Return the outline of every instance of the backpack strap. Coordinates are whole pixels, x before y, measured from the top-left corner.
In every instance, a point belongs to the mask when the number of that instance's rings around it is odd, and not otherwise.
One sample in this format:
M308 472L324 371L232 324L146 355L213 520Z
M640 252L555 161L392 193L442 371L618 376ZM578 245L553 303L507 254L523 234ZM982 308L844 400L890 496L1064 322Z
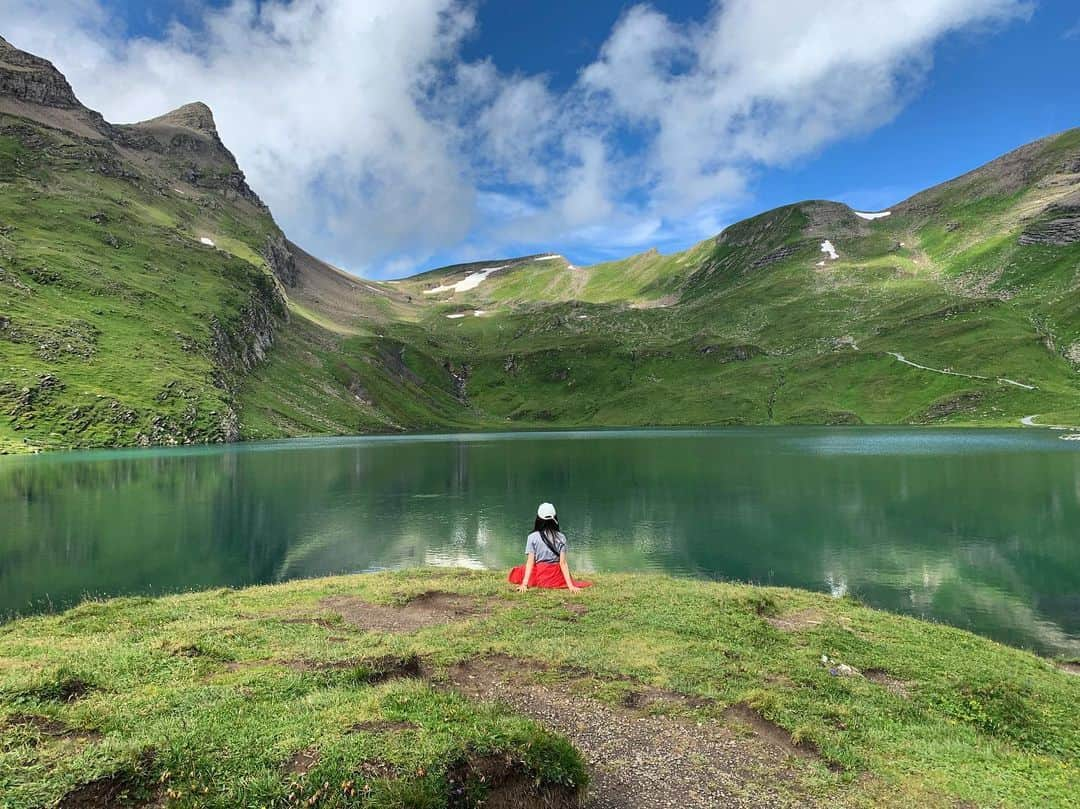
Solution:
M550 540L548 538L544 531L539 531L540 538L548 549L552 552L556 559L560 558L560 552L555 544Z

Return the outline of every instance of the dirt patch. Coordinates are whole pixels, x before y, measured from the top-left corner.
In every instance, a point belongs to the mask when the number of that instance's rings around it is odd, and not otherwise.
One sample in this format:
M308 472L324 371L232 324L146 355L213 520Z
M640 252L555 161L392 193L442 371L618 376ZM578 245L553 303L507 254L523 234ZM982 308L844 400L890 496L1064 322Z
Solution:
M398 678L416 678L421 676L423 671L420 659L415 653L404 657L389 656L362 662L356 668L357 672L362 674L365 681L372 684Z
M571 620L576 620L589 612L588 608L585 604L578 602L567 602L565 605L566 610L571 614Z
M414 597L401 606L372 604L351 596L331 596L320 601L320 605L340 615L345 624L368 630L391 632L410 632L430 626L435 626L468 619L485 613L485 608L477 598L440 591L430 591Z
M466 661L451 668L448 678L455 689L469 696L482 697L489 696L492 691L504 687L524 687L533 682L537 673L549 671L550 667L538 661L527 659L518 659L501 654Z
M311 616L307 617L302 617L284 618L278 619L281 623L288 624L302 624L319 626L326 629L341 631L344 628L339 624L334 622L317 616ZM338 642L345 640L344 638L330 638Z
M906 699L910 699L910 692L907 683L893 676L884 670L871 668L863 671L862 673L865 678L870 681L885 688L896 695Z
M264 659L262 660L228 661L223 663L224 670L231 673L234 672L245 671L251 669L275 665L277 661L270 659ZM212 680L213 673L207 677Z
M152 753L144 753L135 765L85 783L68 792L57 805L57 809L116 809L120 807L155 807L163 805L161 797L155 790L146 784L146 771L152 766L154 757Z
M354 680L373 684L397 678L408 677L416 678L423 675L423 667L420 659L415 653L404 657L391 655L375 658L353 658L336 661L320 661L302 660L286 661L282 664L296 671L307 672L351 672Z
M453 809L468 809L481 805L486 809L570 809L582 806L577 790L561 785L538 786L534 777L519 763L504 756L487 755L469 757L458 762L448 770L447 778L449 785L448 808Z
M416 729L419 726L414 723L406 721L384 720L365 720L354 724L347 729L346 733L390 733Z
M162 805L157 797L148 798L141 794L142 790L138 786L127 782L124 778L113 776L106 776L78 787L67 794L57 805L57 809L116 809L120 807L152 807Z
M232 658L216 650L207 648L198 643L189 643L175 646L169 649L170 653L175 656L193 659L202 659L220 662L228 662Z
M35 715L17 714L7 718L1 727L14 728L18 727L31 729L41 736L53 738L87 740L93 740L102 738L102 734L95 730L86 730L74 728L59 720Z
M764 618L768 623L775 628L785 632L798 632L813 628L825 622L825 615L821 610L814 608L809 608L780 616Z
M758 736L789 755L816 760L820 759L820 753L810 745L804 743L798 744L793 741L791 735L788 731L765 718L750 706L743 704L737 704L729 707L724 711L725 718L748 726Z
M605 680L582 670L552 668L539 661L496 655L460 663L447 673L453 689L479 700L498 700L566 737L585 756L592 784L583 805L588 809L666 809L675 805L683 808L815 806L814 798L800 789L790 757L811 758L814 752L795 747L784 731L785 747L758 733L738 733L722 721L675 715L656 715L646 710L654 707L657 699L684 707L693 698L638 684L631 693L642 695L629 698L633 705L614 705L575 693L587 678L601 683Z
M54 680L48 681L20 692L19 696L27 697L41 701L72 702L81 698L94 689L94 684L78 676L59 676Z
M677 711L681 709L707 707L714 704L713 700L685 694L641 683L629 677L597 674L575 666L562 666L554 667L537 660L514 658L500 653L460 664L451 670L450 679L458 690L474 696L481 696L492 687L504 684L526 686L537 683L538 674L552 675L548 679L557 680L557 684L548 683L548 687L581 693L608 683L623 683L633 685L624 695L621 701L623 707L636 710L652 710L658 708Z
M313 748L309 748L295 752L286 762L283 768L286 773L295 777L299 777L304 776L318 764L320 759L319 752Z
M1063 662L1058 664L1059 669L1069 674L1080 676L1080 664L1073 662Z
M650 686L643 686L626 693L622 700L622 706L639 710L649 710L657 707L665 709L680 708L703 708L712 705L714 701L701 697L692 696Z

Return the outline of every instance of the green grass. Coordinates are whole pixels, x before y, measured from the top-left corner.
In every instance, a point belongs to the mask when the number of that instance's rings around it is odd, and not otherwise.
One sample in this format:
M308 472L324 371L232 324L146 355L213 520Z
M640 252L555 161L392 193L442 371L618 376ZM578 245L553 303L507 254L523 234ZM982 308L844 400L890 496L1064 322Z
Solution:
M214 345L213 320L240 345L251 340L242 312L253 305L275 310L273 284L255 250L275 228L268 214L240 213L192 191L193 200L159 191L152 184L96 173L96 153L59 160L74 143L59 132L29 126L29 136L45 139L45 150L32 151L5 137L0 158L0 294L0 351L6 371L0 385L0 448L16 449L221 441L232 408L235 371L221 365ZM197 233L212 231L231 251L217 250L199 244ZM20 407L28 392L33 401Z
M103 147L23 122L0 141L0 318L0 360L11 370L0 382L0 451L223 440L237 421L242 439L419 430L795 423L936 424L1018 426L1021 417L1041 413L1056 423L1080 424L1080 307L1075 292L1080 246L1019 246L1017 236L1062 186L1040 181L1076 156L1080 135L1073 131L1039 145L1023 185L998 168L948 184L896 208L892 216L866 224L837 203L801 202L752 217L679 254L646 253L581 269L559 259L513 263L469 292L426 296L423 287L459 280L474 268L434 270L332 311L291 289L287 323L259 251L276 228L268 212L193 186L105 176L94 169ZM263 313L274 344L255 368L236 361L250 337L251 307ZM887 352L899 352L915 363L991 378L983 382L901 366ZM211 323L223 324L232 360L218 356ZM822 238L832 238L841 258L820 265ZM1002 376L1035 386L1031 391L997 382ZM477 309L487 314L454 319L445 316ZM215 240L218 250L197 243L202 234Z
M981 806L1069 806L1079 788L1080 724L1076 723L1080 680L1037 657L958 630L864 608L853 601L793 590L688 581L656 576L602 575L580 599L588 611L579 617L563 609L566 593L510 593L499 573L419 570L165 597L90 602L62 614L18 620L0 627L0 716L41 715L99 735L80 740L52 738L27 728L6 729L0 753L0 806L39 806L92 779L127 771L136 789L171 790L172 806L280 806L319 793L318 806L446 806L448 767L475 752L505 752L545 780L581 784L582 760L565 741L503 707L471 702L439 686L448 665L496 652L580 668L591 675L563 684L600 700L624 697L623 677L705 700L691 714L720 718L725 706L742 702L820 751L825 763L789 771L798 784L836 805L953 806L965 800ZM357 632L318 602L329 595L351 594L378 603L397 603L434 588L483 598L489 609L475 618L407 633ZM370 661L417 654L431 677L377 682ZM857 677L833 677L829 668L837 662L889 675L903 692ZM285 764L300 751L318 751L318 765L304 779L288 775ZM818 621L795 632L776 628L766 620L810 610ZM357 722L409 722L351 732ZM341 785L351 783L367 801L354 800ZM323 613L324 623L292 620ZM378 760L378 776L361 764Z

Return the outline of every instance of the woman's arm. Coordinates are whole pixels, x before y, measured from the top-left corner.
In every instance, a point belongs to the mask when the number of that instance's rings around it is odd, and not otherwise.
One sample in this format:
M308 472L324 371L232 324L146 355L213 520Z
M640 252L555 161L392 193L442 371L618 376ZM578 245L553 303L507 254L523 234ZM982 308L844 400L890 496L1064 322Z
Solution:
M526 591L534 568L535 556L531 551L527 556L525 570L523 576L522 583L518 586L518 590L522 592Z
M568 588L572 592L578 592L581 588L577 587L572 578L569 568L566 553L565 551L560 553L559 564Z

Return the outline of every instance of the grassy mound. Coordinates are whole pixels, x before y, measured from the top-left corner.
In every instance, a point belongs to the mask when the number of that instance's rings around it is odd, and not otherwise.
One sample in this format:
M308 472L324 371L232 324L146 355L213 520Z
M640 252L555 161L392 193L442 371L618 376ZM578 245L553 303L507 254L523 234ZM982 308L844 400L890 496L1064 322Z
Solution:
M490 659L547 692L600 705L616 720L630 710L706 734L727 721L747 735L775 734L793 756L768 766L797 796L834 805L938 805L1067 806L1080 789L1079 679L1044 660L961 631L888 614L808 592L642 576L606 575L578 598L555 592L510 593L498 573L420 570L296 582L239 591L224 590L154 599L129 598L85 604L62 614L24 619L0 626L0 793L4 807L59 805L282 806L369 806L574 805L587 778L582 758L569 741L503 702L480 701L468 681Z

